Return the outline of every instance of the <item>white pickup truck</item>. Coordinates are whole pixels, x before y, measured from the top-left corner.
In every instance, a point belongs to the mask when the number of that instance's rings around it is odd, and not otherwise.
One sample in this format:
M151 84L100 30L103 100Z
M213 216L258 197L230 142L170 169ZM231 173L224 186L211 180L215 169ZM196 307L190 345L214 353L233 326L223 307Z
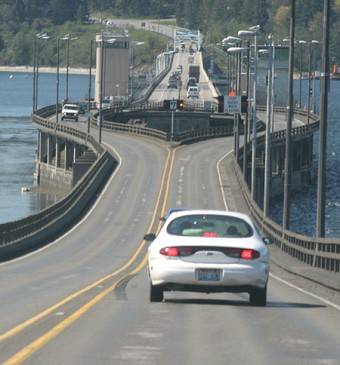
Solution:
M61 120L67 119L71 119L77 121L78 121L80 108L79 109L79 105L75 104L64 104L62 108L62 113Z

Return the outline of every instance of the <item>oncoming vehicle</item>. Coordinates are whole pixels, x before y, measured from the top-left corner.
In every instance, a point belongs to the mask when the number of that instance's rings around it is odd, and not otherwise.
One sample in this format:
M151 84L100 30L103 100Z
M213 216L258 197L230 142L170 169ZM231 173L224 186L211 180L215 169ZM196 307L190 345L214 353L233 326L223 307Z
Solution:
M66 103L68 104L64 104L62 108L62 113L61 120L68 119L78 121L80 108L78 104L70 104Z
M165 222L158 236L151 234L144 236L148 240L153 240L148 250L148 269L150 280L150 302L162 302L164 291L187 291L211 293L218 292L245 292L250 294L250 304L258 306L266 306L267 286L269 271L269 251L264 241L248 216L240 213L211 210L185 210L171 213Z
M199 91L198 86L189 86L187 92L187 98L191 98L190 97L194 98L198 98L199 96Z

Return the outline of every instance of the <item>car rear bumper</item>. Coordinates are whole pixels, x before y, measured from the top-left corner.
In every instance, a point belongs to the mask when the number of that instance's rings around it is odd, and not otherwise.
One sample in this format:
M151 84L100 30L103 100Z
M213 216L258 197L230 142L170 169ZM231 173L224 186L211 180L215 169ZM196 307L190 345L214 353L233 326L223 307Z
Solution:
M208 292L217 291L248 291L247 288L264 288L268 280L269 270L269 266L266 262L257 261L250 263L216 264L218 265L208 264L197 264L191 265L187 263L176 266L173 263L169 265L149 265L149 272L151 281L153 285L160 285L169 290L181 290L204 291ZM206 281L198 280L196 270L200 268L203 269L219 269L221 273L220 280L216 281ZM173 289L177 287L179 289ZM203 289L208 288L209 290Z

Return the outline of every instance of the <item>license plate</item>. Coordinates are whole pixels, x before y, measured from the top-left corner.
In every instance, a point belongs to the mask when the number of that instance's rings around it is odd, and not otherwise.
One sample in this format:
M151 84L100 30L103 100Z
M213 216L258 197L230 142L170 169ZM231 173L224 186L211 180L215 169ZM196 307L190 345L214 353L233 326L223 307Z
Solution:
M221 277L221 270L217 269L197 269L196 272L197 280L200 281L220 281Z

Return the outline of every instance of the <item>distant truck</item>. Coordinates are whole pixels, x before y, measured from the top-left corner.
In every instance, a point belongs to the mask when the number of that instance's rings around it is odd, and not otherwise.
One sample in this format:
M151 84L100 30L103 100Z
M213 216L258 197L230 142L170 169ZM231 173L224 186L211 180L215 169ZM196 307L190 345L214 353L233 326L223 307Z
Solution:
M197 64L190 64L189 67L189 78L193 77L194 78L195 78L197 83L199 82L200 70L200 66Z

